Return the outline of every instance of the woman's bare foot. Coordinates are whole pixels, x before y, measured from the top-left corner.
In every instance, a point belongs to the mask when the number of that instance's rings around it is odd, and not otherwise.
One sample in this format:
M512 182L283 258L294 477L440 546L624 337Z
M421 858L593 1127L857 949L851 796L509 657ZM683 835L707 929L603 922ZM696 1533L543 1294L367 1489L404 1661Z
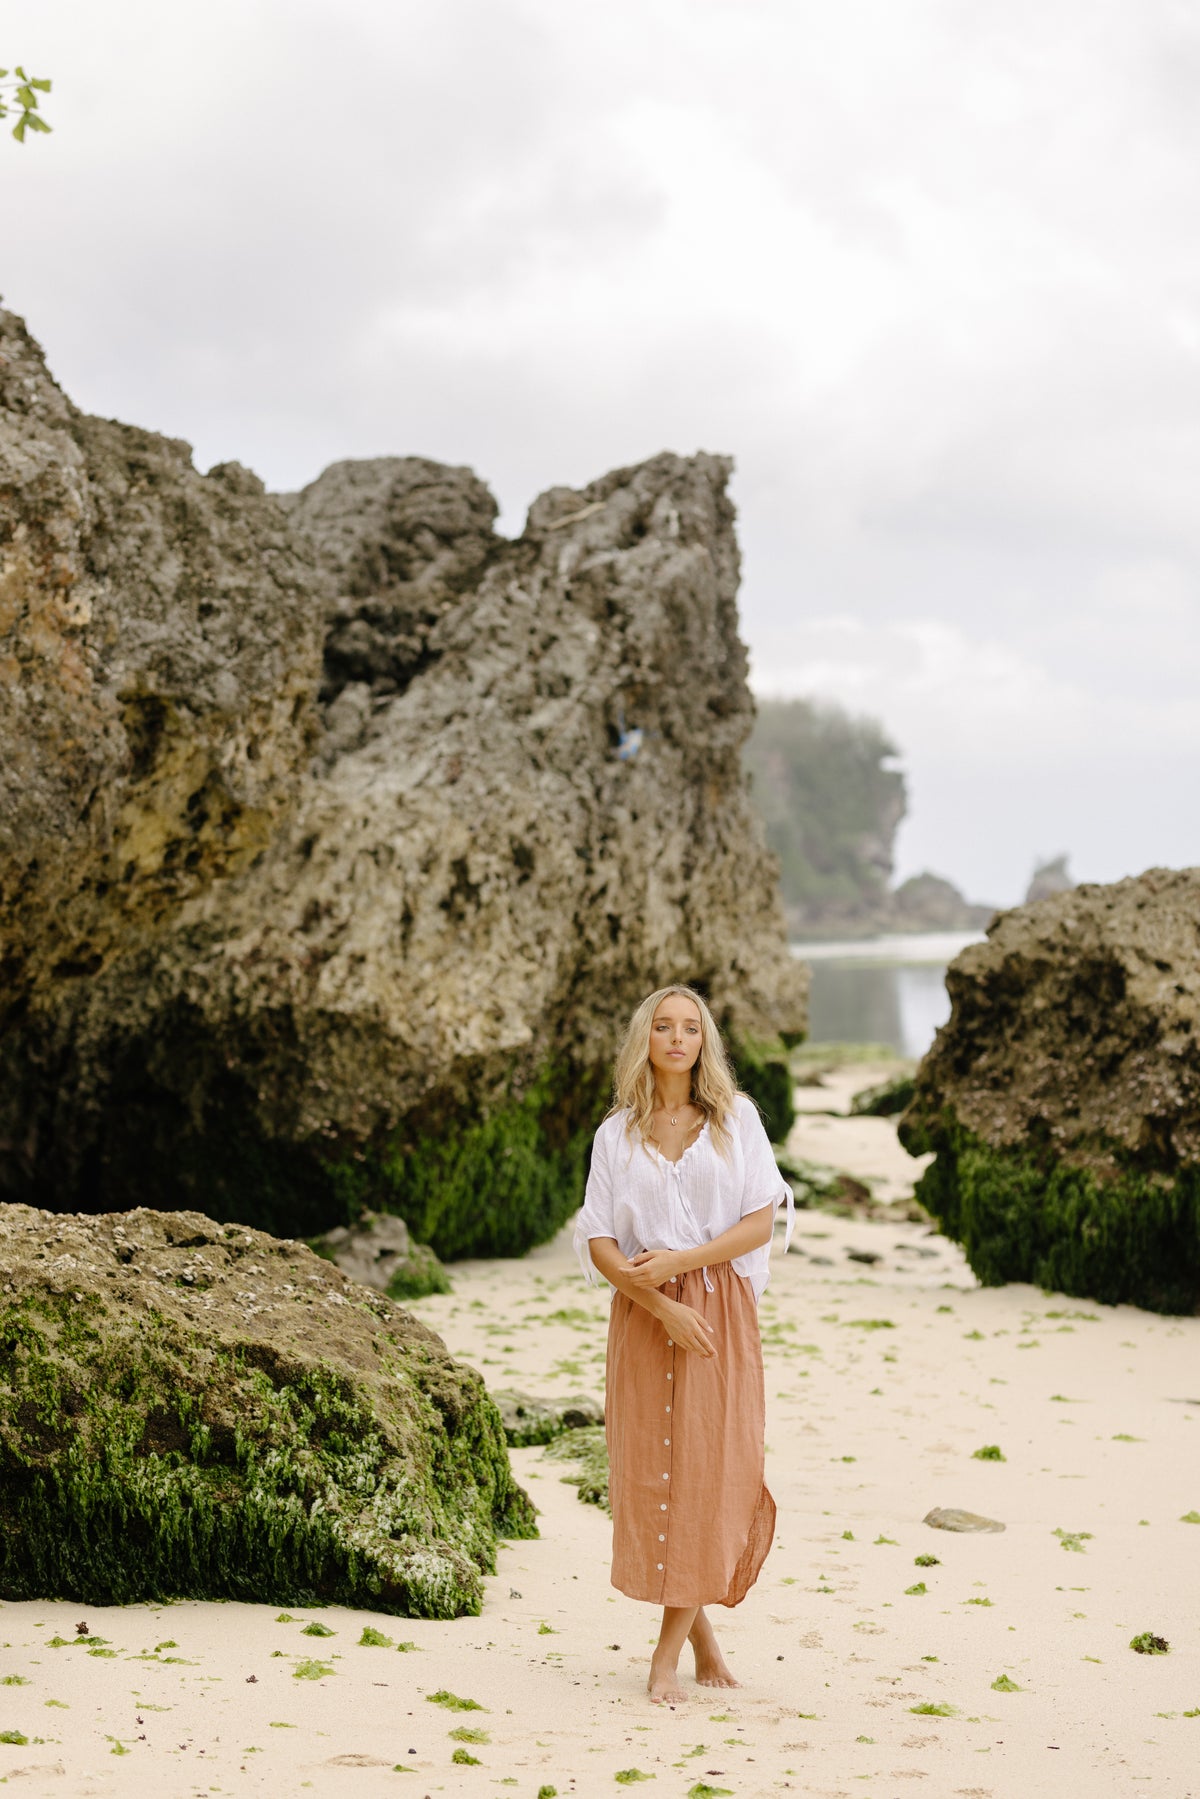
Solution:
M651 1659L648 1689L652 1703L674 1705L684 1702L687 1696L680 1683L678 1672L678 1659L684 1643L688 1638L698 1614L696 1608L664 1607L660 1636Z
M663 1666L652 1660L648 1686L651 1703L672 1705L684 1702L687 1696L680 1683L677 1668L673 1666Z
M712 1687L736 1688L741 1685L726 1664L718 1646L712 1627L703 1609L698 1612L689 1636L695 1655L696 1684Z

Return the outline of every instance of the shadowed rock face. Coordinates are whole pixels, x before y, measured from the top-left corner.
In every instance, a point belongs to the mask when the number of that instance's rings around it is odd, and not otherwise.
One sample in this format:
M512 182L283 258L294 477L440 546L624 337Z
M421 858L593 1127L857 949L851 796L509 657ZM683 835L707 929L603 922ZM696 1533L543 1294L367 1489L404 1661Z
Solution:
M0 1344L0 1594L7 1598L64 1597L104 1604L181 1597L236 1598L271 1604L335 1603L442 1619L480 1610L483 1573L493 1571L498 1535L536 1535L532 1507L511 1476L502 1421L476 1373L455 1363L434 1333L382 1295L359 1286L303 1246L187 1212L63 1217L19 1206L0 1208Z
M305 1235L366 1206L399 1212L442 1255L518 1252L551 1232L578 1201L587 1138L606 1097L610 1056L628 1011L652 985L683 978L701 983L735 1042L804 1029L804 972L786 953L773 863L748 800L738 758L752 718L736 614L738 559L724 459L667 456L537 500L518 541L493 535L494 502L471 473L409 458L336 466L280 508L239 477L195 477L178 447L135 433L176 468L186 490L226 496L245 589L259 593L257 531L274 543L294 585L260 644L244 701L279 723L252 849L198 862L186 881L157 882L153 929L122 924L139 877L119 864L95 911L107 948L86 974L56 974L35 933L19 948L29 998L0 1045L0 1192L57 1207L191 1206ZM159 607L166 668L179 597L143 595L111 578L130 616ZM236 774L246 725L201 707L201 724ZM156 543L182 503L144 495ZM162 804L164 842L190 815L191 793ZM323 721L313 755L307 746L310 694ZM180 706L172 743L187 744L193 714ZM120 639L126 613L105 597ZM293 670L283 712L275 691ZM111 552L127 554L123 524Z
M1125 1299L1159 1310L1192 1311L1200 1301L1200 870L1154 870L1110 886L1084 885L998 916L985 942L966 949L947 972L953 1014L919 1069L914 1099L901 1123L901 1138L912 1152L937 1151L917 1194L965 1248L978 1277L991 1283L1015 1278L1110 1302Z

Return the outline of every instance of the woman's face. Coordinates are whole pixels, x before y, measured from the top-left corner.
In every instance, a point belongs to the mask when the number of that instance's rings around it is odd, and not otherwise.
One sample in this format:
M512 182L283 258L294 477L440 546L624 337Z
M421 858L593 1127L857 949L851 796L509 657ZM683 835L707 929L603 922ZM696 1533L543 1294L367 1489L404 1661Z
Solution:
M682 996L672 995L663 1000L656 1010L651 1023L649 1041L649 1058L653 1068L667 1072L680 1072L692 1069L700 1056L703 1040L701 1016L694 1002Z

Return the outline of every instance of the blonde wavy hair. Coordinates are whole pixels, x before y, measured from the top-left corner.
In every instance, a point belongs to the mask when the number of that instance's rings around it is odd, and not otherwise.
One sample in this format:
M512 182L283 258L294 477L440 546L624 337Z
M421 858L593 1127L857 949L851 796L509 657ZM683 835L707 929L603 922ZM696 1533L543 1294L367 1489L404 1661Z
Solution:
M627 1112L626 1133L632 1143L638 1140L645 1146L651 1139L651 1122L657 1098L654 1068L649 1057L650 1029L659 1006L670 997L683 997L694 1004L700 1015L702 1031L701 1052L691 1071L691 1101L704 1112L715 1147L724 1156L730 1145L729 1123L739 1089L714 1017L700 994L688 985L676 984L653 991L635 1010L616 1058L614 1070L613 1101L608 1117Z

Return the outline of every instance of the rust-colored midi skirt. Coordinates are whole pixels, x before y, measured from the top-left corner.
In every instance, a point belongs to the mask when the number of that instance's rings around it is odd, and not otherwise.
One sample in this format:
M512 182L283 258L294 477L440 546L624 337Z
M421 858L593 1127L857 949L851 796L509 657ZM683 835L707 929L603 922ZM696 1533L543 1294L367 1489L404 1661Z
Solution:
M612 1584L631 1598L674 1607L738 1604L758 1577L774 1533L775 1505L763 1482L765 1411L762 1353L754 1294L748 1282L724 1262L708 1269L714 1291L707 1292L701 1271L691 1271L659 1290L701 1312L715 1328L716 1356L707 1359L669 1344L663 1324L618 1291L612 1299L607 1354L606 1430L610 1462L609 1490L613 1517Z

